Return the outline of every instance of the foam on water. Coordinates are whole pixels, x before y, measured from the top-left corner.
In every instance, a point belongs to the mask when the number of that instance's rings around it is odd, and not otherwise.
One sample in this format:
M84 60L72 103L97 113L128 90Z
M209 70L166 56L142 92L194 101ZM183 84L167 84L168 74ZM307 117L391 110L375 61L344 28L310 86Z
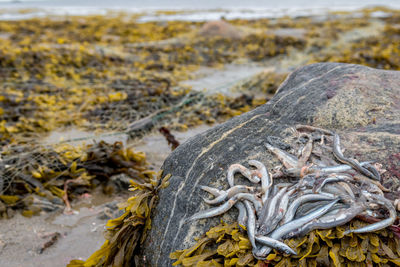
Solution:
M44 0L40 1L36 0L20 0L16 1L8 0L0 0L0 20L15 20L26 19L35 17L58 16L80 16L100 14L105 15L111 12L122 12L134 14L143 14L138 21L144 22L151 21L171 21L175 20L186 21L202 21L217 20L223 17L228 20L233 19L246 19L273 18L285 16L295 17L300 16L321 15L331 11L353 11L368 6L382 5L382 1L376 0L337 0L333 2L324 0L315 1L297 0L280 0L279 2L271 0L266 1L258 0L248 0L244 6L243 1L235 0L209 0L197 1L175 0L149 0L145 1L125 0L115 0L111 1L107 0ZM400 9L400 1L396 0L386 0L383 5L391 8ZM160 14L156 12L160 10L180 11L178 13L172 14ZM383 12L383 14L376 14L376 16L386 16L387 14Z

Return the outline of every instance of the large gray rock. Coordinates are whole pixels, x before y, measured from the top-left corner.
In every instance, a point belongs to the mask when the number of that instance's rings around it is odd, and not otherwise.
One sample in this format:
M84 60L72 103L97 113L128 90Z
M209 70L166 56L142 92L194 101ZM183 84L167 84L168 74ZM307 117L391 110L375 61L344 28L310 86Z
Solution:
M338 131L342 138L342 146L346 148L346 154L361 160L378 160L387 171L383 176L384 181L392 186L397 186L400 174L400 72L379 70L357 65L330 63L321 63L302 67L291 74L281 86L273 99L266 104L250 112L234 118L223 124L217 126L202 134L196 136L180 146L168 157L163 166L164 174L171 173L170 186L160 192L158 205L153 214L153 225L145 244L143 252L150 266L170 266L173 262L168 258L171 252L191 246L195 242L194 238L203 234L212 225L216 225L220 219L204 220L185 224L184 220L200 210L207 208L202 199L205 195L197 185L206 185L226 187L226 172L229 165L235 163L246 164L249 159L256 159L262 161L270 168L276 164L276 160L264 148L263 143L268 135L283 137L290 135L289 128L297 124L308 124ZM224 215L226 220L230 220L229 215Z

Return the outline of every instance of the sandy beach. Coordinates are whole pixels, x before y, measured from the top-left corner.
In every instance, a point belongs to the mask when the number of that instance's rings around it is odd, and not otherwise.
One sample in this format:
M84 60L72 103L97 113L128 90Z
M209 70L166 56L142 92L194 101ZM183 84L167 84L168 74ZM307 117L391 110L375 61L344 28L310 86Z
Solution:
M167 8L170 3L159 2L126 6L126 1L115 1L115 8L110 7L107 1L83 4L79 1L58 2L2 1L0 7L0 143L2 147L0 154L0 266L64 266L74 259L85 260L103 245L106 222L122 214L116 203L122 203L131 196L128 186L115 185L116 175L127 175L131 178L155 177L165 158L172 152L170 140L159 129L166 128L179 143L265 103L270 100L285 77L298 67L315 62L339 62L360 64L381 69L400 70L400 14L398 1L387 1L388 7L364 7L357 1L339 1L333 6L294 5L290 0L273 9L254 0L246 10L233 1L224 11L212 1L202 2L201 10L185 5L186 1L176 1L175 10ZM112 151L120 157L101 162L103 151ZM105 148L96 147L102 139L111 144ZM362 1L366 5L375 5L376 1ZM90 156L98 163L94 168ZM49 242L56 232L54 243Z

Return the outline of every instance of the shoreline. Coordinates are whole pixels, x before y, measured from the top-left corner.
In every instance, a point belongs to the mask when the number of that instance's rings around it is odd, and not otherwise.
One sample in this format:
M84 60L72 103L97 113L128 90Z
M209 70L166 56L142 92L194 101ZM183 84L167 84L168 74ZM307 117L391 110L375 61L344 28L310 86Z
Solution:
M322 7L282 7L278 8L250 7L204 8L197 9L180 7L171 8L159 7L106 7L70 5L58 6L36 6L21 2L22 6L9 6L0 2L0 20L5 21L10 21L31 19L38 18L55 18L73 16L119 16L123 15L128 16L134 16L137 22L154 22L171 21L194 22L203 22L223 19L228 21L240 19L245 20L270 19L277 19L285 17L295 18L302 17L327 17L331 15L349 15L352 17L358 17L362 16L365 10L373 10L371 16L374 17L385 17L390 16L390 10L396 11L400 10L400 3L397 5L374 5L352 6Z

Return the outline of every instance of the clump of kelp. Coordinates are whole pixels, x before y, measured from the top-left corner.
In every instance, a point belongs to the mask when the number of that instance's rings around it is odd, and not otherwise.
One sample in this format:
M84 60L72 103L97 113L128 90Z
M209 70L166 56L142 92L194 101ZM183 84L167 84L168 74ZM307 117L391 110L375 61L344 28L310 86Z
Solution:
M338 50L332 50L320 53L316 55L312 62L324 61L350 63L366 65L375 68L391 70L400 70L400 57L398 56L400 52L400 13L392 10L382 9L368 9L364 11L366 16L374 11L383 11L389 14L380 20L384 23L383 30L377 35L357 39L351 42L349 46L343 48Z
M360 39L353 43L351 45L348 49L341 50L340 53L336 52L323 53L314 59L316 61L332 61L346 63L361 64L381 69L394 70L400 70L400 57L398 56L400 52L400 30L398 27L394 27L390 25L386 25L381 36Z
M175 116L170 119L171 122L170 127L177 130L185 130L189 128L203 123L212 124L218 122L223 122L233 117L249 111L255 107L264 104L268 100L249 94L242 94L236 97L227 96L220 93L205 96L201 93L193 93L193 101L189 104L183 105L180 110L176 111Z
M139 257L137 253L146 237L146 233L151 227L151 222L150 213L157 200L157 195L159 190L168 186L169 184L168 180L171 175L162 176L162 171L156 176L149 176L146 180L141 183L132 182L131 191L133 191L133 196L128 199L125 203L120 204L120 208L125 210L123 215L115 219L109 220L106 225L107 229L105 236L106 240L102 247L88 258L86 261L78 260L73 260L66 266L71 267L104 266L144 266L145 259Z
M245 91L249 93L247 94L252 94L257 96L262 95L268 100L274 95L276 91L278 86L283 82L287 75L287 73L277 73L267 69L266 70L255 75L248 79L242 81L235 85L232 89L232 91L236 92Z
M55 146L30 148L25 146L7 150L1 154L2 160L0 164L0 215L7 218L17 209L22 210L22 215L31 216L42 211L51 211L65 207L67 212L71 211L70 201L85 193L89 193L97 186L103 186L103 193L112 193L116 190L126 188L133 182L141 183L154 175L153 171L149 170L144 153L135 151L131 148L125 148L121 142L111 144L101 141L101 142L89 145L74 146L67 144L60 144Z
M263 261L258 260L253 257L251 244L249 240L236 223L230 224L222 222L218 225L213 227L190 248L176 251L170 254L171 259L176 260L173 265L190 266L395 266L400 266L400 240L395 233L399 234L399 229L396 225L393 230L385 229L372 233L343 235L347 229L357 229L368 224L358 220L354 220L345 225L326 230L315 230L302 237L285 240L285 243L294 249L298 255L285 255L275 250Z

